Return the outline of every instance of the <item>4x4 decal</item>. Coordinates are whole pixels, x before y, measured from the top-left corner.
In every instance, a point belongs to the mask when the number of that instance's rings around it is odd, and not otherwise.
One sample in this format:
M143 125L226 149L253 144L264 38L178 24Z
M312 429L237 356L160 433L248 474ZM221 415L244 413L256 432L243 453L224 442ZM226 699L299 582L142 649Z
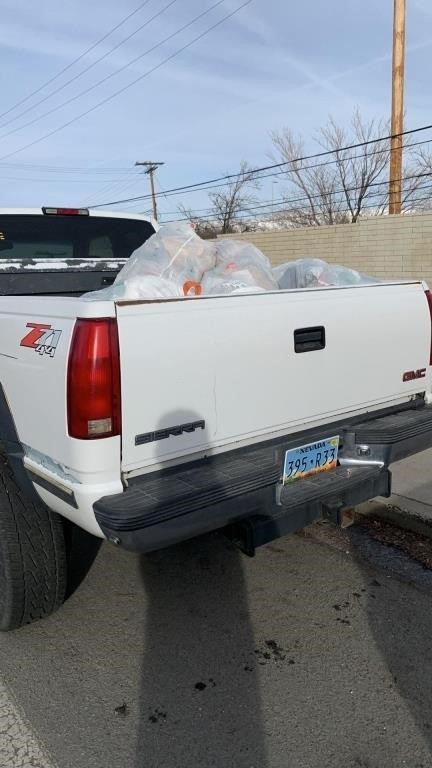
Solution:
M46 354L51 357L54 357L55 353L62 331L55 329L50 325L30 322L25 325L26 327L31 329L23 338L20 343L20 346L32 349L42 355Z

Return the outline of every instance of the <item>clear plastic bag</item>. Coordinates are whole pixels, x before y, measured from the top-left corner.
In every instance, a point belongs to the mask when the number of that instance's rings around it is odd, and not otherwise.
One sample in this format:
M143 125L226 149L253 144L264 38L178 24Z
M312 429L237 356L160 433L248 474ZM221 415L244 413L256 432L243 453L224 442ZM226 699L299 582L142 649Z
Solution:
M188 224L174 223L164 226L135 251L109 288L85 294L84 298L101 300L170 298L179 296L220 295L289 289L310 288L336 285L352 285L380 282L347 267L329 264L319 259L301 259L283 264L273 269L268 258L251 243L229 240L219 240L207 241L200 238Z
M117 276L112 286L102 291L86 294L84 298L111 299L127 298L136 299L157 298L184 295L199 295L199 287L204 273L213 268L216 262L214 244L199 237L189 224L176 223L163 226L141 246L133 252L129 259Z
M257 285L256 278L247 270L241 270L234 272L225 274L217 270L213 270L205 275L202 282L202 291L203 295L222 295L242 292L242 293L263 291L268 290L264 287Z
M283 264L273 269L273 276L277 280L279 288L284 290L332 286L344 286L375 283L380 282L378 279L366 276L353 269L339 265L329 264L319 259L300 259L295 261Z
M216 267L204 275L202 282L202 294L228 294L236 292L252 292L274 290L278 288L277 282L273 276L270 262L254 245L233 240L216 241L215 247L216 259Z
M330 263L320 276L321 285L331 285L335 286L342 285L351 285L370 284L380 282L378 279L366 276L353 269L338 265L330 265Z
M200 282L204 273L215 266L215 260L214 245L209 241L201 239L195 232L189 224L179 223L165 225L133 253L121 273L122 280L134 274L152 274L182 284L187 281Z
M322 274L328 267L327 263L319 259L300 259L295 261L280 265L273 270L273 275L277 280L279 288L284 289L293 289L315 287L319 285L320 278Z
M90 300L150 299L179 297L184 295L183 290L178 284L173 281L154 275L142 275L136 274L122 281L116 282L110 287L97 291L90 292L81 297Z
M238 268L254 266L271 275L272 269L270 261L257 247L250 243L226 239L228 240L218 240L215 242L216 262L216 266L225 268L229 264Z

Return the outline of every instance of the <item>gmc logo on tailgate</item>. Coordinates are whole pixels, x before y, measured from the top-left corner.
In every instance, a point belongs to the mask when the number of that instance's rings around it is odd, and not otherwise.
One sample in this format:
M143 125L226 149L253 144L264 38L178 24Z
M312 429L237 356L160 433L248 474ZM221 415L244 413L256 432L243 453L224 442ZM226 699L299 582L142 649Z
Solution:
M403 382L410 382L417 379L425 378L426 376L426 368L421 368L423 369L419 369L405 372L403 375Z

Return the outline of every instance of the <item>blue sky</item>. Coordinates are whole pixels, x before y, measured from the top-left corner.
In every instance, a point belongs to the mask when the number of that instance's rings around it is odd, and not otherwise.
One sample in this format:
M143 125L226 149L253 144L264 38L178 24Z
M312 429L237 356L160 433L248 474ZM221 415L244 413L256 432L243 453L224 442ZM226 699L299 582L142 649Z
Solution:
M189 48L104 105L46 139L40 139L147 72L239 5L243 0L226 0L190 27L117 74L119 69L212 6L216 0L175 0L148 0L147 5L58 79L0 119L1 206L97 203L147 193L147 181L133 165L136 160L165 161L158 174L159 189L167 189L236 171L242 158L255 167L267 163L271 150L270 131L286 125L303 136L311 150L315 131L330 113L344 125L357 105L365 118L387 118L390 107L390 73L393 0L254 0L244 9ZM1 113L7 111L91 46L139 5L139 0L93 0L41 0L0 0L2 20L0 30L2 85ZM429 0L408 0L406 91L407 128L432 122L430 100L432 29L432 6ZM180 201L195 208L207 205L207 197L202 193L160 200L161 211L172 212ZM109 80L51 114L9 135L5 134L38 117L111 75ZM165 11L98 64L94 62L165 7ZM36 104L91 64L93 68L41 104ZM138 203L129 209L143 211L148 203Z

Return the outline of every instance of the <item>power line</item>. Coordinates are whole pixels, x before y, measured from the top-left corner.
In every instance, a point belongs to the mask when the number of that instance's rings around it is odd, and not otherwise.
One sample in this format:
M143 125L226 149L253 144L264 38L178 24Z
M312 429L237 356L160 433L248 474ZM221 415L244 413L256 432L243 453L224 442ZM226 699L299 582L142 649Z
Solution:
M326 197L332 197L336 195L342 196L347 192L353 192L361 190L363 186L350 187L345 189L331 190L325 193L317 193L294 198L281 198L275 201L267 201L256 205L246 206L240 210L248 212L265 208L270 208L280 204L281 207L277 209L282 212L287 210L287 206L297 203L306 202L312 199L323 199ZM432 177L432 171L417 174L407 175L400 179L401 182L414 179L427 178ZM384 180L377 182L373 182L368 185L368 190L372 187L384 186L388 184L388 180ZM372 192L367 191L366 194L367 199L382 194L380 191ZM190 220L190 216L182 218L177 218L169 221L185 221ZM207 209L200 209L204 212L211 213L213 209L209 208ZM205 218L202 216L196 216L197 220ZM428 186L424 187L420 185L418 189L429 188ZM161 216L170 214L166 213Z
M112 168L103 166L101 167L93 168L88 166L85 168L78 167L46 166L42 165L8 164L0 164L0 170L22 171L40 171L52 173L78 174L81 175L96 175L117 174L124 175L130 169L126 168Z
M423 202L432 202L432 196L430 193L429 195L413 198L403 204L406 206L412 206L418 203ZM367 210L377 209L377 204L375 203L362 206L362 211ZM246 220L246 216L234 215L232 220L236 221L241 222ZM168 223L182 221L187 221L190 219L174 219L172 220L168 220L162 223ZM270 217L265 219L266 222L270 223L274 222L277 223L281 221ZM258 219L257 218L259 214L252 214L252 218ZM432 190L432 186L428 186L427 188ZM384 214L376 214L379 215L386 215ZM406 211L403 213L407 213L407 209Z
M162 194L167 198L173 196L177 196L189 192L200 192L215 189L221 189L231 182L227 182L224 184L219 183L203 187L195 188L193 184L191 189L186 188L182 191L168 190ZM323 167L337 163L349 161L364 157L363 155L355 155L342 160L336 159L303 167L299 170L304 171ZM257 176L255 180L258 181L269 178L273 178L277 176L286 176L286 174L295 172L295 169L285 169L287 170ZM420 145L431 143L432 139L429 139L410 144L410 148ZM377 150L379 151L369 153L368 157L377 154L381 154L386 150ZM110 203L105 205L112 205L121 203L127 201L117 201L117 203ZM330 152L337 153L343 150L337 149ZM289 162L297 162L295 159ZM92 207L101 207L100 205ZM138 197L136 202L139 202Z
M2 163L0 165L0 169L4 168L11 169L15 171L24 170L29 170L42 171L48 173L65 173L87 175L92 175L119 174L123 176L131 171L129 167L92 167L54 166L24 163ZM306 166L300 169L302 171L330 165L339 162L338 158L324 162ZM283 171L260 176L258 180L279 176L283 176L288 172L293 172L289 168L288 171ZM407 148L411 149L418 146L431 143L432 139L424 139L424 140L410 143ZM345 162L363 157L363 155L354 155L342 160ZM156 195L163 195L166 197L172 190L162 190ZM376 154L380 154L384 151L380 149L369 153L368 157ZM210 188L220 188L226 185L220 184ZM341 150L332 150L332 152L343 151ZM187 187L182 189L187 191ZM196 191L203 191L199 189Z
M76 174L85 176L89 176L112 174L117 174L124 176L130 172L130 167L118 167L100 166L96 167L82 166L57 166L26 163L14 163L0 162L0 170L9 169L16 171L24 170L27 171L40 171L46 173ZM305 166L301 169L302 171L337 163L338 159L333 159L321 163ZM284 176L290 169L283 171L260 176L258 180L280 176ZM407 149L426 144L431 143L432 139L425 139L421 141L410 143ZM363 157L363 155L354 155L343 160L344 162ZM380 149L369 153L368 156L376 154L380 154L384 151ZM167 196L170 190L165 190L155 194ZM221 184L214 188L225 186ZM106 179L107 183L112 180Z
M7 163L1 163L0 166L1 169L5 168L17 171L20 170L32 170L57 173L75 173L87 175L114 173L124 174L130 171L130 167L120 168L112 168L105 166L93 168L88 166L84 167L62 166L52 166L31 164Z
M107 179L104 188L97 193L112 188L121 191L135 185L140 179L139 175L132 179L134 172L129 171L127 175L119 179ZM83 183L78 179L47 179L41 178L6 176L2 174L2 180L23 181L39 183L48 183L53 181L57 183ZM75 173L88 172L92 174L97 172L103 169L92 169L59 167L52 169L55 172L71 172ZM283 198L273 201L273 204L288 204L294 202L300 202L307 199L306 196L302 198ZM212 208L206 207L207 208L193 209L192 214L202 214L202 216L197 215L196 218L201 218L207 214L211 214ZM301 170L305 170L337 162L333 160L323 163L306 166ZM431 143L432 139L428 139L410 145L410 147ZM171 211L160 214L164 217L176 215L179 211ZM86 183L96 184L100 183L100 180L92 179L86 179ZM162 190L155 195L168 197L168 191ZM403 177L403 180L421 177L419 173L414 175ZM269 200L258 207L267 207L272 205L272 201ZM43 166L33 166L37 169L46 171L51 169ZM102 173L117 171L121 173L122 169L108 169ZM285 175L285 171L277 174L268 174L268 176ZM362 155L354 155L346 160L352 160ZM188 217L184 218L175 218L176 221L188 220ZM387 182L382 181L374 183L378 185L383 185ZM337 194L342 192L336 190L328 194ZM322 197L322 195L319 194L310 196L316 198ZM23 168L34 167L32 166L22 165ZM5 164L15 168L14 164ZM209 188L220 188L219 185ZM350 188L351 192L358 188ZM267 178L267 176L263 176L260 178ZM124 174L127 169L123 169ZM91 203L86 204L91 207Z
M25 182L49 183L86 184L101 184L101 179L78 179L74 178L70 179L64 179L28 177L23 176L19 177L5 175L1 174L1 180L7 180ZM108 187L117 186L121 181L118 179L110 179L106 182ZM123 191L122 187L119 191Z
M25 163L14 163L0 162L0 168L12 169L16 171L23 170L28 170L42 171L46 173L56 173L77 174L88 176L111 174L123 175L128 173L130 169L126 167L90 167L56 166ZM156 193L158 195L171 196L176 193L191 191L203 191L207 189L224 187L225 183L216 184L212 187L203 187L204 184L209 184L209 180ZM138 197L101 204L96 204L92 207L100 207L119 204L126 202L140 201L149 197L148 195L138 196ZM334 164L341 161L337 159L306 166L298 169L302 171ZM258 180L284 175L295 170L293 168L282 171L259 176ZM299 158L264 167L264 169L282 166L300 162L305 158ZM431 143L432 139L425 139L421 141L411 143L407 146L410 150L414 147ZM345 147L326 151L329 155L349 149ZM362 155L354 155L348 158L343 158L342 162L347 162L364 156ZM431 126L424 126L405 133L414 133L427 129ZM230 179L242 173L225 175L219 179ZM382 154L385 150L380 149L374 152L370 152L368 156L376 154ZM387 137L383 137L365 143L370 143L382 141ZM251 171L251 174L258 173L263 170L259 168ZM307 157L321 156L322 152Z
M102 189L105 194L108 190L111 194L115 192L114 191L118 194L136 185L140 181L140 177L135 172L129 171L129 173L123 177L119 179L113 181L113 183L107 183ZM91 207L91 203L86 202L82 204L86 207ZM94 194L99 194L101 190L98 190L97 193L91 193Z
M336 153L360 148L391 139L391 135L381 137L361 142L330 150L327 150L293 159L253 169L247 172L250 177L261 172L290 165L298 164L304 161L328 156ZM186 191L193 189L202 189L204 186L223 181L228 181L244 175L244 172L237 172L212 179L171 189L165 192L166 195ZM92 207L96 208L148 199L148 195L103 203ZM401 135L410 135L432 129L432 123L418 128L406 131ZM289 172L295 172L295 168L289 169ZM430 139L423 143L431 142ZM269 174L272 176L277 174Z
M403 205L410 206L416 203L421 202L432 201L432 194L427 195L419 197L415 197L407 201L403 201ZM377 203L371 203L366 205L362 206L362 211L365 210L377 209ZM432 190L432 185L428 185L419 189L428 189ZM386 204L388 207L388 202Z
M235 15L252 2L252 0L246 0L242 4L188 42L179 49L175 51L153 67L128 84L124 86L80 114L35 140L19 148L0 157L0 162L19 153L52 136L86 116L124 92L182 53L222 24ZM198 16L186 25L183 29L191 25L205 13ZM219 0L209 10L224 1Z
M13 105L7 110L0 114L0 119L8 114L16 108L20 106L53 82L86 56L118 29L122 26L131 18L139 12L151 0L145 0L141 4L125 17L116 25L76 58L62 69L55 75L25 97Z
M405 205L410 205L416 202L423 201L432 200L432 195L431 194L418 198L419 197L414 197L411 199L404 202ZM362 210L369 209L377 209L377 203L370 203L368 204L362 205ZM432 185L430 184L423 186L421 186L417 189L422 190L432 190ZM279 208L277 212L283 213L286 212L286 208ZM370 197L375 197L381 194L376 192L370 195ZM252 214L255 219L259 214ZM246 214L248 213L248 209L243 209ZM388 200L385 204L388 205ZM236 213L235 216L239 216ZM241 217L245 219L245 216ZM256 210L252 208L251 210ZM164 223L169 223L168 221Z
M18 115L0 126L2 128L15 121L20 117L36 108L53 96L81 77L138 33L161 15L174 4L179 0L169 0L171 1L125 38L79 73L46 96L35 104L28 108ZM141 58L159 47L171 37L170 36L140 55L91 86L87 88L53 108L21 125L14 128L0 136L1 140L20 131L34 124L44 118L56 112L76 100L89 93L102 84L116 76L129 67Z

